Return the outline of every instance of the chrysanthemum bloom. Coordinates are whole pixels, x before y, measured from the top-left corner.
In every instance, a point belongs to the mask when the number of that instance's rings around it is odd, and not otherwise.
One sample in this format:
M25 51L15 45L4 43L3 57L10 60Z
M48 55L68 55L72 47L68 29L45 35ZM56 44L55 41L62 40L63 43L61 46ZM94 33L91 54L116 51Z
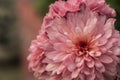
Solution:
M114 80L115 77L117 73L116 67L119 62L120 50L120 36L119 31L115 30L114 25L115 19L111 17L115 16L114 10L110 8L106 5L105 4L95 5L94 7L90 6L89 5L93 2L97 4L98 3L93 0L90 4L87 0L69 0L66 2L61 0L52 5L50 11L46 17L45 17L42 28L36 40L33 41L31 46L30 49L31 54L28 57L29 64L29 68L33 71L35 76L40 80ZM98 10L97 8L101 5L102 5L106 6L105 8L101 6ZM109 11L107 12L103 11L106 9Z

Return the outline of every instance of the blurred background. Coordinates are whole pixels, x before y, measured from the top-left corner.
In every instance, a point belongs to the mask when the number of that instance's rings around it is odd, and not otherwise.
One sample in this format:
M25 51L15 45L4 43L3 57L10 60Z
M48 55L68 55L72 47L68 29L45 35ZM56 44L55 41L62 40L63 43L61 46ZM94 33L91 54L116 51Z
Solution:
M42 21L43 18L48 11L48 6L56 0L0 0L0 80L35 80L32 76L28 71L27 67L27 63L26 58L29 53L28 51L29 45L30 47L31 40L35 39L36 35L38 34ZM120 30L120 0L107 0L108 4L110 4L110 6L116 9L117 13L117 18L116 16L117 22L116 20L115 26L117 30Z

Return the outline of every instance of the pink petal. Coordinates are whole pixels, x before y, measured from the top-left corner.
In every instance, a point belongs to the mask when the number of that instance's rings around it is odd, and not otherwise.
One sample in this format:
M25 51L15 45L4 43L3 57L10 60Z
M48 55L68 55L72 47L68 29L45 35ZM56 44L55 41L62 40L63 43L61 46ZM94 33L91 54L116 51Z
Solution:
M56 56L58 52L57 51L53 51L45 54L48 59L52 59Z
M84 65L84 59L83 59L75 65L78 67L80 67Z
M74 70L72 73L71 77L74 78L78 77L80 70L81 69L76 69L78 70Z
M112 63L113 61L113 60L110 56L106 55L101 55L103 56L99 56L101 57L99 58L101 62L106 63Z
M68 70L71 71L72 71L76 68L74 60L74 57L71 53L68 57L67 59L66 57L66 59L62 64L66 66L67 66Z
M99 61L96 61L95 59L95 65L97 70L101 72L105 72L105 68L103 64Z
M66 67L64 65L60 65L58 69L57 70L57 74L59 74L63 72L63 71Z
M118 57L120 54L120 48L118 47L114 47L113 50L113 54L117 55Z
M86 62L86 63L89 68L93 68L95 63L94 62L93 60L89 62Z
M46 66L46 70L49 71L53 71L57 69L58 67L58 65L54 64L49 64Z
M104 80L103 74L98 71L96 71L96 77L97 79L95 80Z
M70 55L65 53L59 53L55 56L54 56L52 60L54 60L56 62L60 62L66 60L68 58L69 58Z
M69 49L69 48L66 44L62 43L54 43L54 45L53 45L55 50L60 51L65 51Z
M116 63L112 63L114 64L105 65L106 67L106 72L105 73L110 75L113 76L117 73L116 68Z

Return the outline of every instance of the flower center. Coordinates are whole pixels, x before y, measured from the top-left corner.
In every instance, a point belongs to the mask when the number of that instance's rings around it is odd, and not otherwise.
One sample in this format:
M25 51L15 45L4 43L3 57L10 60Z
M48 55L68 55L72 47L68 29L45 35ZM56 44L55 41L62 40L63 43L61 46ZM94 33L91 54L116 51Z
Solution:
M77 55L78 56L82 56L87 54L89 50L89 46L87 41L79 41L79 43L77 45L77 50L78 48Z
M80 48L84 48L87 47L87 42L81 41L79 43Z

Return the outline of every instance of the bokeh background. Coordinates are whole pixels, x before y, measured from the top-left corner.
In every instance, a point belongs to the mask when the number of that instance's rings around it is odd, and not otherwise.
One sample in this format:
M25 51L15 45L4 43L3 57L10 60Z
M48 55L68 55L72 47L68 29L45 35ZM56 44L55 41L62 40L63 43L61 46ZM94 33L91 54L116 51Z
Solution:
M28 70L27 67L27 63L26 58L29 53L28 51L29 45L30 47L31 40L35 39L35 38L39 31L43 18L48 11L48 6L56 0L0 0L0 80L35 80L32 75ZM110 6L114 8L116 10L117 14L116 18L117 20L115 24L116 29L119 30L120 30L120 0L106 0ZM118 80L120 80L119 78Z

